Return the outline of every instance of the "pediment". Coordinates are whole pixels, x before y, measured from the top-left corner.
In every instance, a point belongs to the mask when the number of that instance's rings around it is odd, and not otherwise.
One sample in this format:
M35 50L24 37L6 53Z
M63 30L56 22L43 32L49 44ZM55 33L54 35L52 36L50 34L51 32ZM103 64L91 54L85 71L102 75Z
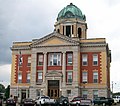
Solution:
M79 43L78 42L73 40L73 39L61 34L55 32L53 33L52 33L42 38L37 40L36 42L32 43L32 45L30 46L34 47L47 46L56 46L69 45L78 45Z
M47 75L44 76L49 77L62 77L62 73L57 71L51 71L45 74Z

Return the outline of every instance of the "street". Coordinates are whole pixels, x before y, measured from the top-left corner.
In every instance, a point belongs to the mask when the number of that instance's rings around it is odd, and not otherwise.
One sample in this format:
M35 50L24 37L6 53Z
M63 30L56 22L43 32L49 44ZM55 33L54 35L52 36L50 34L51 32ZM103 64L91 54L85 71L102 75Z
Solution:
M114 106L120 106L120 103L116 104L118 105L111 105ZM103 106L101 105L94 105L97 106ZM21 106L17 104L16 106ZM3 106L6 106L4 103ZM93 106L93 105L92 104L92 106Z

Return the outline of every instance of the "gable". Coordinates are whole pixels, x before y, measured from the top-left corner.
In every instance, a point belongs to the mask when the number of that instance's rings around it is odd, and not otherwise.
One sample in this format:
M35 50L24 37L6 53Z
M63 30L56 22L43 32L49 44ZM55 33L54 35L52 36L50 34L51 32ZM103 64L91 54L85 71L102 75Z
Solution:
M50 34L38 40L31 45L34 47L38 46L36 47L43 46L57 46L70 45L78 45L79 43L73 40L72 39L72 38L67 37L67 36L56 33L51 33L53 34Z
M56 37L52 37L51 39L46 40L46 41L41 43L41 45L46 46L59 45L70 45L71 43L62 39Z

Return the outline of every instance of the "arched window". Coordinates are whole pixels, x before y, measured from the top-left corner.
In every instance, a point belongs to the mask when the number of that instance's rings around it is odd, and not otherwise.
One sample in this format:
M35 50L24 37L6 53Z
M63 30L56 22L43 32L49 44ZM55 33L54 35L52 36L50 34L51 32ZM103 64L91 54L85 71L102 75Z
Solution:
M57 29L57 32L60 33L60 31L61 30Z
M82 36L81 37L82 33L82 29L80 28L78 28L78 37L81 38Z

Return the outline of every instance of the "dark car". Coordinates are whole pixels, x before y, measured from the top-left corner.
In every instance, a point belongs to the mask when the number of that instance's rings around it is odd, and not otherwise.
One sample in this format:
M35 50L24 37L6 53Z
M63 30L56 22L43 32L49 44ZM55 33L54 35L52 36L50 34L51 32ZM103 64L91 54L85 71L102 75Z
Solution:
M0 106L2 106L2 99L0 99Z
M35 101L33 99L29 98L25 99L24 99L22 103L22 106L34 106L35 105Z
M15 99L11 98L10 98L6 100L6 106L16 106L16 102Z
M94 106L95 104L102 105L107 105L111 106L114 102L114 100L110 98L102 97L98 97L93 100Z
M69 106L69 102L68 97L61 96L61 97L56 100L56 105L59 106Z

